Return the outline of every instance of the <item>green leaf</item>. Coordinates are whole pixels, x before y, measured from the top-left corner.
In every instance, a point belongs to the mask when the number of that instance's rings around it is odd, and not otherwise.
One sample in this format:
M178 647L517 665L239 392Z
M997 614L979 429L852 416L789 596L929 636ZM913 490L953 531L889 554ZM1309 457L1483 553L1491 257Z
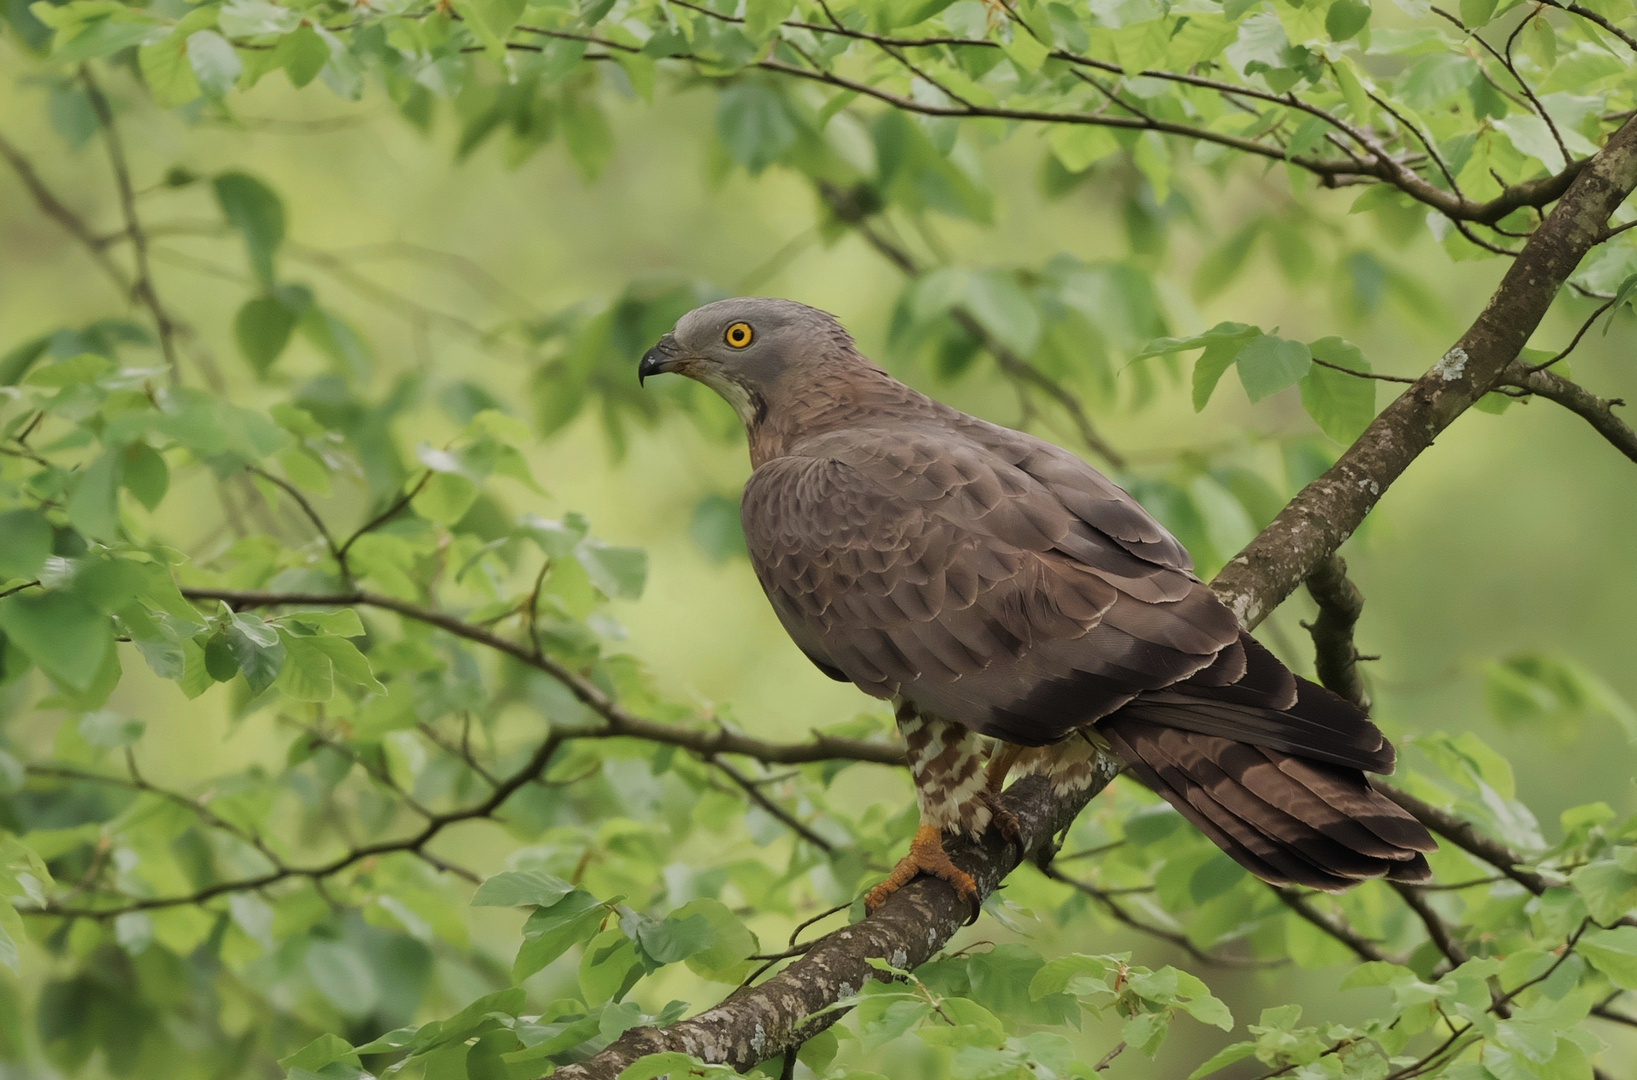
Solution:
M645 968L633 942L619 928L609 928L591 939L586 946L580 962L578 973L582 1000L592 1005L620 1001L643 974Z
M280 641L285 655L277 673L276 684L283 694L296 701L323 702L330 700L334 693L334 669L330 658L321 646L322 638L292 635L280 633Z
M209 30L201 30L189 35L186 45L187 56L200 88L208 96L219 99L231 89L238 78L243 66L232 45L219 34Z
M1571 876L1571 883L1583 900L1593 919L1601 925L1612 925L1637 907L1637 873L1623 867L1611 860L1598 860L1576 870Z
M1047 141L1056 157L1070 173L1082 172L1096 162L1119 151L1119 143L1107 128L1088 124L1053 124L1047 130Z
M12 578L34 578L51 552L52 532L50 524L42 514L32 510L14 510L0 514L0 581Z
M234 651L225 634L214 636L203 647L203 661L205 670L213 681L222 682L230 680L239 674L239 667Z
M1220 1050L1189 1074L1188 1080L1198 1080L1255 1054L1258 1046L1255 1042L1242 1042L1232 1044Z
M239 670L253 694L259 695L275 681L284 665L286 652L278 631L253 614L234 613L226 629L226 641Z
M1234 358L1243 388L1252 402L1259 401L1279 391L1296 384L1311 368L1311 354L1305 344L1280 338L1271 334L1262 334L1245 345Z
M576 889L551 906L539 908L527 921L523 929L524 941L514 962L512 976L514 980L521 981L554 961L570 948L597 933L609 913L607 907L595 896L583 890Z
M1024 358L1029 357L1039 344L1041 329L1040 317L1034 305L1019 283L1015 275L1004 271L988 270L971 276L963 305L986 330L1003 344Z
M1531 725L1571 735L1585 718L1602 716L1615 720L1630 738L1637 739L1637 711L1603 680L1567 658L1536 654L1519 654L1485 666L1483 696L1491 715L1504 726Z
M566 145L575 164L585 179L595 180L613 152L613 133L605 113L589 95L572 94L565 97L557 115Z
M1475 30L1487 24L1493 16L1497 6L1497 0L1461 0L1459 7L1461 21L1470 30Z
M1637 274L1633 274L1625 278L1616 291L1614 299L1610 303L1607 316L1604 322L1602 334L1606 337L1617 315L1623 306L1629 305L1637 294Z
M647 554L642 548L609 546L596 538L586 538L575 547L574 555L593 585L608 597L631 599L639 598L646 584L647 570Z
M735 557L746 557L747 551L741 524L738 499L727 495L707 494L696 503L690 521L690 536L713 563L724 563Z
M794 0L747 0L745 7L745 33L754 42L764 42L772 36L779 23L790 16L795 6Z
M450 527L460 521L472 507L481 492L478 485L466 477L455 472L434 472L410 502L416 513L429 520Z
M244 241L251 266L265 287L270 288L274 285L274 259L285 233L285 214L282 202L276 193L264 183L244 173L230 172L218 175L213 182L214 193L224 216L231 227L240 233Z
M1372 7L1367 3L1362 3L1355 0L1335 0L1326 12L1325 23L1326 31L1332 39L1338 42L1349 40L1363 30L1370 20Z
M0 965L10 968L14 972L19 971L19 956L16 944L5 923L9 921L0 916ZM13 919L17 918L13 912Z
M732 1078L738 1075L730 1066L706 1063L688 1054L674 1051L668 1051L643 1056L624 1068L618 1075L617 1080L656 1080L661 1077L681 1078L704 1077Z
M369 693L386 694L386 688L376 677L369 661L354 643L333 633L305 639L329 659L334 676Z
M79 732L89 745L102 749L116 749L133 744L141 738L145 731L146 723L109 711L96 711L84 715L78 725Z
M646 920L639 923L636 935L644 953L658 964L669 964L679 962L705 950L711 944L713 936L711 922L702 914L692 914L684 917L671 916L661 921Z
M72 357L55 362L36 369L27 375L23 381L26 385L53 388L63 388L94 383L115 369L115 364L106 357L91 353L81 353Z
M309 303L303 309L299 324L304 335L310 342L333 360L339 373L347 378L361 381L369 376L372 364L370 349L364 338L344 320L316 304Z
M746 81L735 84L719 96L716 114L716 130L730 157L755 176L775 161L796 142L797 130L779 93L759 81Z
M27 375L29 370L42 356L46 355L52 343L52 336L42 335L13 348L0 357L0 386L15 386Z
M320 74L331 59L331 51L329 46L313 27L303 25L283 38L275 47L271 59L276 64L284 69L292 85L298 88L304 87Z
M344 1062L355 1067L360 1064L357 1051L345 1040L331 1033L321 1035L295 1053L279 1060L278 1064L287 1071L302 1070L317 1073L336 1062Z
M1626 990L1637 990L1637 927L1624 925L1612 929L1591 931L1582 936L1575 949L1617 986Z
M235 338L241 352L258 376L264 376L284 350L299 320L301 312L293 309L276 295L266 295L249 299L235 315L233 327Z
M0 601L0 625L12 644L54 679L75 690L88 690L113 646L113 631L110 619L75 595L58 590L41 594L19 593Z
M222 33L232 38L247 38L290 33L301 24L302 18L299 11L265 0L230 0L218 12L218 25Z
M1201 260L1195 272L1193 283L1194 294L1201 299L1208 299L1225 289L1242 268L1255 240L1265 223L1263 218L1254 218L1233 233Z
M1375 382L1315 363L1299 382L1303 407L1327 436L1345 445L1351 445L1375 417ZM1308 347L1313 359L1368 374L1371 369L1361 350L1337 337L1326 337L1310 343Z
M118 538L119 524L117 496L121 480L121 453L110 450L99 457L82 473L65 508L70 523L83 534L97 540L111 542Z
M139 441L128 445L123 452L120 467L122 485L149 511L156 510L169 488L169 469L163 457L147 443Z
M345 1015L352 1017L363 1017L373 1011L380 997L380 987L369 965L356 949L341 941L319 939L308 945L304 959L304 968L320 993Z
M705 920L710 932L708 943L685 957L686 966L697 975L719 982L739 983L748 972L749 964L746 958L758 950L757 938L731 909L717 899L701 898L689 902L673 912L673 918L687 920L698 918Z
M575 890L573 885L552 875L532 870L502 872L485 880L476 891L471 901L472 906L510 906L533 905L550 907Z
M1166 1037L1169 1027L1169 1013L1164 1011L1155 1013L1140 1013L1125 1022L1122 1028L1122 1038L1129 1045L1152 1057Z

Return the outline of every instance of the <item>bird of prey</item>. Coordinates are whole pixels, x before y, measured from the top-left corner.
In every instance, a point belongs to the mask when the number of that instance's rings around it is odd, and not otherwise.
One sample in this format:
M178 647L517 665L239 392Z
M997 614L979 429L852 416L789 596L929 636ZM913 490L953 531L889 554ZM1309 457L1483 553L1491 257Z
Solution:
M940 876L971 900L976 886L942 849L942 833L1018 828L993 798L1011 771L1046 775L1061 792L1088 782L1100 754L1111 753L1247 870L1269 882L1338 891L1364 879L1427 880L1433 840L1417 820L1372 788L1364 773L1391 771L1395 750L1360 708L1291 672L1253 638L1195 574L1185 549L1130 496L1078 457L1040 439L963 414L906 386L862 355L834 316L790 300L739 298L709 303L683 316L640 360L639 378L675 371L711 387L731 405L747 430L752 467L740 511L751 563L779 619L797 646L827 675L894 702L918 797L920 824L908 855L866 899L872 909L920 872Z

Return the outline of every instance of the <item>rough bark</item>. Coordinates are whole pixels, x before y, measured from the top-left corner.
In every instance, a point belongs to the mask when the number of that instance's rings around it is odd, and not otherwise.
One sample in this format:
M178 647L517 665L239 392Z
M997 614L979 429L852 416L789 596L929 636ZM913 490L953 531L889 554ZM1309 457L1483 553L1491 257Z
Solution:
M879 974L867 961L873 957L910 971L934 956L970 916L969 907L940 879L920 878L898 892L868 918L827 935L783 972L754 987L744 988L709 1010L663 1029L634 1028L589 1060L556 1070L552 1080L614 1080L624 1068L645 1055L679 1050L711 1063L724 1063L743 1070L799 1044L841 1019L843 1010L820 1011L851 995ZM1000 799L1018 820L1026 850L1019 851L991 829L980 841L960 840L945 843L954 862L973 876L983 897L989 896L1016 867L1046 846L1116 774L1120 763L1106 757L1091 787L1059 799L1042 777L1027 777L1013 784Z
M1377 417L1333 467L1306 487L1217 577L1212 586L1247 628L1255 626L1309 575L1315 565L1345 542L1394 481L1441 432L1495 384L1526 343L1578 263L1605 234L1605 222L1637 185L1637 118L1626 121L1582 171L1522 249L1478 318L1442 358Z

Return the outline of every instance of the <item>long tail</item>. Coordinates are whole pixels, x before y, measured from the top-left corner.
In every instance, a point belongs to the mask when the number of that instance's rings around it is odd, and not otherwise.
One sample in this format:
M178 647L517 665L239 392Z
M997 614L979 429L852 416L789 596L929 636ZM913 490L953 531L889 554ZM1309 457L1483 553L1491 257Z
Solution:
M1431 877L1424 853L1437 848L1428 831L1404 810L1373 789L1361 770L1146 720L1141 697L1096 725L1138 778L1162 796L1244 868L1274 884L1300 884L1327 891L1339 891L1370 877L1415 883Z

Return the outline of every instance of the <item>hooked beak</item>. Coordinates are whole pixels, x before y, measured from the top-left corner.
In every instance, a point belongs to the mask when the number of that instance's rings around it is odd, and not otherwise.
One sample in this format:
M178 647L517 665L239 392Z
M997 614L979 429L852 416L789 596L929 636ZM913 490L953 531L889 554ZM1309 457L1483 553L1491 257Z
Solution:
M644 385L647 377L677 371L681 363L680 348L672 334L667 333L649 350L641 358L638 369L639 386Z

